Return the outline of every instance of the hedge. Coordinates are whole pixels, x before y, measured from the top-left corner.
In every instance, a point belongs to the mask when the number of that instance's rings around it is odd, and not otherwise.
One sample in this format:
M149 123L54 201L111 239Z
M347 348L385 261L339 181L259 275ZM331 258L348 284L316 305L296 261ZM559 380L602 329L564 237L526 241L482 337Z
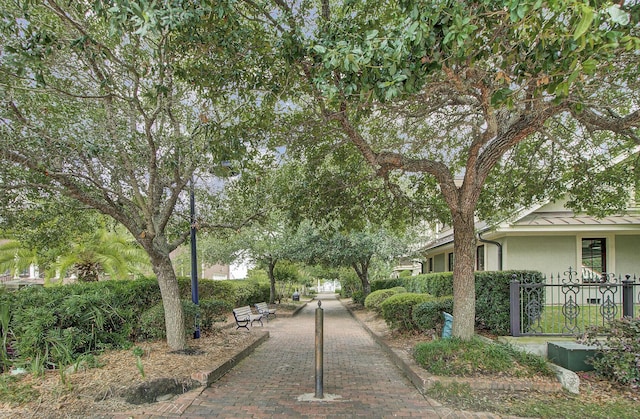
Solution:
M269 283L264 281L250 280L208 280L200 279L198 282L198 291L199 299L212 299L225 301L235 307L249 305L257 302L268 301L270 295ZM181 276L178 281L181 299L191 299L191 279Z
M406 289L402 287L396 287L388 289L383 289L371 292L366 298L363 305L367 308L380 313L381 311L380 305L388 298L393 295L401 293L406 292Z
M92 354L109 348L118 349L128 348L135 340L143 337L164 336L164 315L160 316L163 324L150 320L155 317L147 312L154 307L160 312L162 300L156 278L143 278L134 280L91 282L49 287L26 287L14 292L0 292L0 306L8 308L8 335L3 328L1 337L10 343L10 348L0 351L0 370L6 370L11 362L37 373L49 368L71 364L85 354ZM206 328L234 306L247 305L269 300L269 283L245 280L233 281L217 281L199 280L200 325ZM179 278L178 282L182 298L185 302L188 331L192 329L196 308L191 302L191 284L189 278ZM143 315L148 320L146 326L141 326ZM8 360L9 350L17 360ZM152 327L159 330L151 332Z
M204 299L199 301L198 307L190 300L182 300L182 305L184 313L184 323L186 336L191 335L194 330L196 314L199 318L200 331L204 332L211 331L215 323L225 321L226 319L225 313L229 313L233 309L232 305L225 301L210 299ZM144 340L166 339L166 331L164 309L162 302L160 302L155 305L144 312L141 317L138 328L137 339Z
M428 293L435 297L445 296L453 294L453 274L450 272L424 274L412 276L373 281L372 286L372 290L386 289L400 286L405 288L408 292L419 293Z
M420 330L429 330L433 329L438 333L441 331L444 324L444 320L442 312L447 312L451 314L453 309L453 296L445 296L443 297L438 297L428 301L420 303L413 307L412 316L414 322Z
M388 325L401 331L409 331L418 329L418 326L414 323L412 313L413 307L420 303L427 301L433 298L430 294L403 293L399 293L389 297L384 301L380 305L383 318Z
M475 273L476 299L476 325L485 328L498 335L508 335L510 331L510 283L514 277L519 278L526 278L530 282L538 283L544 279L542 273L535 271L517 271L480 271ZM453 276L451 272L442 272L408 277L374 281L371 288L377 290L402 286L412 293L427 293L437 297L453 295Z

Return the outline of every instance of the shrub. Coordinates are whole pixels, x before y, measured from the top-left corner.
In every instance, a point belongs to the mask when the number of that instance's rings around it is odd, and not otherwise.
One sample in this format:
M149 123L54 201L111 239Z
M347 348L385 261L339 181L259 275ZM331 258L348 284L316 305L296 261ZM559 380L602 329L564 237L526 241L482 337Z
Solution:
M590 328L586 334L584 342L598 347L598 356L590 361L598 374L608 379L635 389L640 389L640 318L630 318L626 317L612 321L606 325ZM606 336L605 341L600 338Z
M236 280L234 281L228 281L233 285L235 293L235 300L232 305L236 307L251 305L258 302L269 301L270 295L270 288L269 283L261 282L253 280Z
M428 294L400 293L388 297L381 305L382 315L388 325L401 331L408 331L417 329L418 327L413 321L412 311L414 306L434 298Z
M365 296L363 291L361 290L353 290L351 294L352 301L357 304L363 305L365 301Z
M166 329L163 304L160 302L143 313L140 319L139 330L137 338L144 340L154 340L166 338ZM185 332L187 336L192 332L195 324L195 316L197 312L197 306L190 301L186 300L182 300L182 305L184 313Z
M137 339L145 340L146 339L153 340L162 338L166 336L164 313L164 308L162 303L158 303L144 312L141 317L138 327Z
M427 330L433 329L438 332L442 330L444 323L442 312L452 313L453 307L453 296L446 296L444 297L439 297L416 305L413 309L412 315L413 317L413 321L420 330Z
M435 297L453 295L453 274L450 272L438 272L440 273L423 274L415 276L404 278L402 284L409 292L420 293L428 293Z
M533 271L510 271L490 272L475 272L476 296L476 324L485 328L498 335L508 335L510 331L510 319L509 315L510 303L509 285L514 276L520 280L530 283L537 283L543 280L542 273ZM449 296L453 294L453 276L451 272L435 273L377 281L372 282L372 290L388 289L397 286L403 286L409 293L427 293L435 297Z
M395 287L388 289L382 289L372 292L365 298L364 305L367 308L375 311L381 313L380 304L384 301L389 297L396 294L401 293L407 291L402 287Z
M353 301L363 305L365 295L364 297L361 281L353 269L341 269L339 272L339 280L341 284L341 288L340 293L341 297L346 298L353 298ZM354 294L356 295L354 299Z
M182 300L186 335L190 335L194 331L196 315L199 315L200 321L200 326L202 331L210 330L215 322L226 320L225 314L230 312L233 308L228 302L219 300L206 299L199 302L198 306L189 300ZM142 316L140 320L138 338L151 340L162 339L166 338L166 329L163 304L160 302L146 311Z
M10 327L15 340L12 346L20 359L19 363L28 364L33 372L40 372L45 368L65 365L75 361L80 355L108 348L119 348L128 346L132 333L132 326L137 320L137 306L123 301L122 293L113 292L121 285L104 283L81 283L62 287L48 288L32 287L13 293L10 308L12 314Z
M387 279L379 279L371 282L371 292L375 291L392 288L400 286L404 286L403 283L403 278L391 278Z
M0 289L0 374L9 369L10 365L10 353L9 346L10 342L9 337L9 327L11 315L9 303L8 299L5 301L3 297L3 291Z
M232 311L233 305L226 301L211 299L199 300L201 329L204 330L210 330L216 322L224 322L226 319L226 315Z

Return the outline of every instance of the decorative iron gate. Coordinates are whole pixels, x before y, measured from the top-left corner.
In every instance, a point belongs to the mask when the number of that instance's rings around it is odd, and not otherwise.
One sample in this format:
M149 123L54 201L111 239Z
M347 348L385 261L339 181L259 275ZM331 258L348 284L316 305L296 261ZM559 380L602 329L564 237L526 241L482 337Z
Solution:
M510 289L511 336L536 335L581 335L591 326L602 325L614 319L622 317L636 317L640 315L640 287L635 275L616 276L612 273L597 275L580 275L570 267L564 274L541 280L524 275L519 277L514 275Z

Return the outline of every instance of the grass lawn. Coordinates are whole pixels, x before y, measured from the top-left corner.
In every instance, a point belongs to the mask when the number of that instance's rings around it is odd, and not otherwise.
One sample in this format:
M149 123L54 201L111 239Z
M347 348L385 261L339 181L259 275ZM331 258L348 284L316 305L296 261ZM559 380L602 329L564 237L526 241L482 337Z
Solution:
M544 334L561 334L578 335L586 331L589 326L600 326L604 324L603 317L600 305L581 305L575 319L569 319L563 313L563 306L559 305L545 305L539 321L535 322L529 327L525 325L521 325L521 330L525 333L532 332ZM612 318L622 318L622 305L619 304L615 306L615 314ZM635 317L640 317L640 305L635 304ZM524 319L525 315L520 317Z

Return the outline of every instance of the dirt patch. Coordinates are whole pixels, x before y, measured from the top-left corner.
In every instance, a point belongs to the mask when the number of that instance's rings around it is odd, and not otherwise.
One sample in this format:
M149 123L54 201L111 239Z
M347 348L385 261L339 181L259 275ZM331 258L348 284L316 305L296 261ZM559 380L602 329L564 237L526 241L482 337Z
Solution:
M94 416L116 412L125 412L135 409L141 403L152 403L159 399L165 400L200 386L199 382L192 380L191 375L196 372L215 369L234 357L261 337L260 328L251 331L241 330L236 331L231 317L223 326L210 333L203 333L199 339L189 340L189 350L176 352L170 350L165 341L139 342L129 350L107 351L95 358L99 367L90 368L83 364L68 368L64 371L47 371L41 378L28 374L22 375L20 385L29 385L37 394L36 400L17 406L11 406L0 402L0 418L21 418L40 417L55 418L86 417L88 411Z
M202 385L201 383L192 379L162 378L145 382L139 385L133 387L129 387L123 394L126 402L131 404L138 405L157 402L170 399L174 396L183 394Z

